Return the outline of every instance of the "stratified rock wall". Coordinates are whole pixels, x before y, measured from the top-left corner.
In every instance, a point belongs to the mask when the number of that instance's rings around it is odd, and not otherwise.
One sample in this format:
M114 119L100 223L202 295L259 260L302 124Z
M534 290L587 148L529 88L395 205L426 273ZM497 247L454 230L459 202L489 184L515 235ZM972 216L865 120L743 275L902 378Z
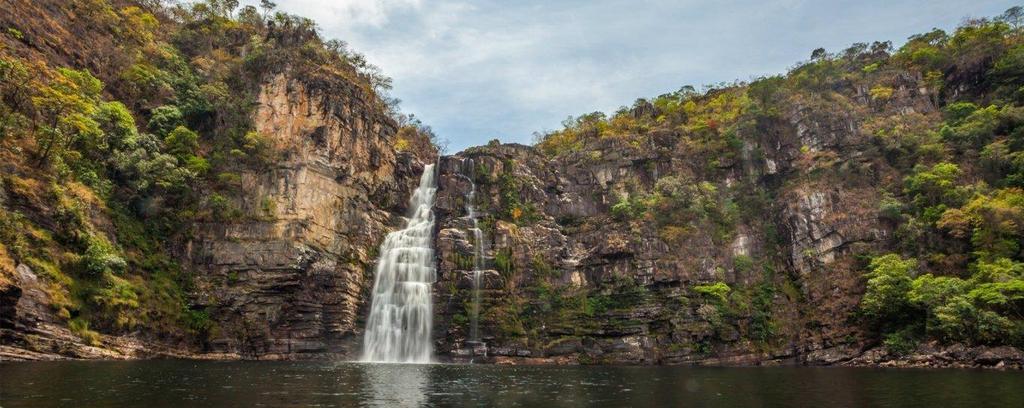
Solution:
M197 273L196 308L207 309L218 325L209 344L213 351L236 352L248 357L271 358L295 358L313 354L352 354L361 325L363 308L372 279L367 275L385 233L396 226L425 162L432 162L436 153L397 153L394 148L396 124L355 86L340 79L336 81L316 81L294 78L286 72L269 78L260 90L255 118L257 130L270 139L279 158L271 168L242 174L242 193L233 199L246 215L244 220L202 224L186 252Z
M867 340L850 318L864 289L854 254L890 247L891 227L877 216L881 193L875 181L893 174L861 123L873 112L935 115L935 108L917 78L906 77L888 104L877 107L862 88L841 89L850 105L832 106L825 99L792 99L782 114L745 131L740 156L716 158L717 167L708 170L706 158L692 156L685 133L657 130L640 146L609 139L597 140L580 151L551 159L530 146L491 144L441 159L438 250L440 272L437 292L437 349L455 360L486 357L490 360L559 363L691 363L748 364L763 362L835 363L850 360L868 347ZM721 195L721 203L736 203L740 216L729 224L694 220L675 230L658 227L657 213L638 218L617 216L611 207L641 192L653 191L659 181L670 177ZM470 187L465 174L470 160L478 186L476 207L491 217L484 220L487 260L481 330L486 347L466 343L468 308L472 244L462 204ZM719 282L731 287L730 295L753 301L717 300L702 291ZM831 158L835 173L808 167L809 158ZM525 211L516 219L512 206Z

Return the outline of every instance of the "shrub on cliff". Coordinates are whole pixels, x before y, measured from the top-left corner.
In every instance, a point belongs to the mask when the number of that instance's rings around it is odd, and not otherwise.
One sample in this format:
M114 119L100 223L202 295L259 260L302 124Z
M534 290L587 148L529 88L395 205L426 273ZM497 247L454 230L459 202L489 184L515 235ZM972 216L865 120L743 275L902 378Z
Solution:
M900 322L910 317L913 313L913 308L907 296L913 281L913 276L917 263L916 259L903 259L894 253L871 259L869 271L865 276L867 280L866 290L860 304L861 311L870 320L876 323Z
M902 258L895 254L888 254L872 259L867 275L867 289L860 304L861 313L879 330L893 339L926 334L943 340L980 344L1022 344L1024 340L1024 323L1020 317L1024 309L1024 264L1003 258L991 262L981 261L975 264L973 275L968 279L952 276L936 276L929 274L914 277L917 264L916 260Z

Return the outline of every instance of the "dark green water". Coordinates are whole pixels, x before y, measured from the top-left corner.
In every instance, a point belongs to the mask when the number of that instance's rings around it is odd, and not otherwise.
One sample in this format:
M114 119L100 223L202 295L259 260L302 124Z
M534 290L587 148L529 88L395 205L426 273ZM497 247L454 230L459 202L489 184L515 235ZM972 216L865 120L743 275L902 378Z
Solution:
M354 363L140 361L132 362L57 362L0 364L0 407L232 407L243 406L336 407L363 406L395 407L412 406L582 407L586 406L717 407L1024 407L1024 373L962 370L900 370L792 367L776 368L611 367L523 367L468 365L383 365Z

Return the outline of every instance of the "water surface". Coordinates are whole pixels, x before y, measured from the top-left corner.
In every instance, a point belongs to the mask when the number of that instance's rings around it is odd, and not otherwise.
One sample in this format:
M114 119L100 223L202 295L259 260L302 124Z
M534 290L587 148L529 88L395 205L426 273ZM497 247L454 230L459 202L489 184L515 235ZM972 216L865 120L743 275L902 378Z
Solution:
M318 362L208 362L165 360L157 361L99 362L45 362L0 364L0 406L6 408L29 407L225 407L248 406L329 407L369 406L374 407L429 406L448 407L572 407L595 406L703 407L987 407L1024 407L1024 373L968 370L913 370L799 367L754 368L653 367L527 367L471 365L419 365Z

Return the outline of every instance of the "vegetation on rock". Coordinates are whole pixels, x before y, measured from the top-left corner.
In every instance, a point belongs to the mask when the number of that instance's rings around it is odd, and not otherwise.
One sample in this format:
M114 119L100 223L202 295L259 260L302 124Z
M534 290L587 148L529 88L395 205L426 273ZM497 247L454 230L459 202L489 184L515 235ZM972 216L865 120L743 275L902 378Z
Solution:
M652 180L617 186L620 192L606 207L611 219L638 232L653 227L666 245L683 245L708 234L716 246L733 243L739 227L760 229L769 244L802 247L791 224L770 219L784 193L799 197L828 184L874 192L877 221L892 231L891 239L843 248L866 260L859 266L863 295L852 316L866 328L867 336L885 344L894 353L904 353L921 341L934 340L950 343L1024 346L1024 303L1021 295L1024 228L1024 81L1024 30L1019 23L1020 7L994 19L970 19L951 33L939 30L913 36L898 49L888 42L858 43L834 55L820 48L785 75L705 87L701 92L688 85L677 91L637 101L610 114L595 112L565 119L563 129L538 135L536 147L550 159L569 163L602 160L612 148L640 156L652 154L674 164L648 173ZM725 282L697 284L691 289L712 303L766 306L787 282L786 274L729 290ZM808 262L813 273L836 273L818 248L806 248L792 260L767 252L754 259L744 254L733 260L734 271L765 263L781 270L793 270L795 262ZM743 335L761 339L776 329L769 316L755 311ZM767 144L780 132L795 133L800 140L793 159L778 160L787 146ZM847 138L863 138L868 144L851 146L834 135L844 126L854 133ZM835 203L853 212L865 203ZM833 127L819 132L815 122ZM781 227L790 237L776 238ZM812 209L822 198L810 197Z
M204 340L214 327L206 310L191 308L187 294L193 283L191 273L175 260L196 223L266 217L275 211L264 204L261 214L245 214L230 198L242 196L239 175L273 167L277 158L268 136L257 132L252 121L260 83L282 71L307 80L314 87L341 81L356 85L379 110L398 116L396 101L386 95L391 81L341 41L321 39L312 20L275 11L273 2L263 2L263 11L251 6L239 8L237 1L214 0L165 5L157 1L76 0L46 3L48 15L10 15L0 20L0 152L3 164L0 186L0 263L27 266L45 283L55 312L90 345L100 343L99 333L125 333L145 327L145 335L172 341ZM419 143L433 133L417 121L402 121L405 143ZM63 34L45 18L65 19L69 28L80 32ZM10 284L15 271L6 267L0 270L0 284Z

